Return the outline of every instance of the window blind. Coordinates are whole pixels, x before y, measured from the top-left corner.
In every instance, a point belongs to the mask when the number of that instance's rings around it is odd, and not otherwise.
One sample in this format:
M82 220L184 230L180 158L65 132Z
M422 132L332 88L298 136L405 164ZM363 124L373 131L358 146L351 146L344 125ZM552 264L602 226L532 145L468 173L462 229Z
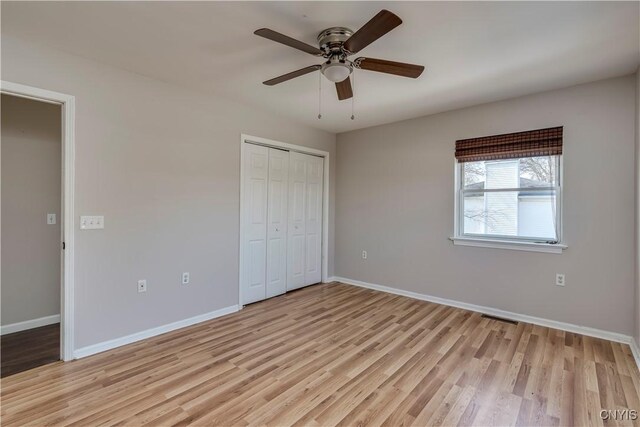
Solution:
M455 154L456 159L460 162L495 160L528 157L550 156L562 154L563 138L563 126L521 132L465 139L456 141Z

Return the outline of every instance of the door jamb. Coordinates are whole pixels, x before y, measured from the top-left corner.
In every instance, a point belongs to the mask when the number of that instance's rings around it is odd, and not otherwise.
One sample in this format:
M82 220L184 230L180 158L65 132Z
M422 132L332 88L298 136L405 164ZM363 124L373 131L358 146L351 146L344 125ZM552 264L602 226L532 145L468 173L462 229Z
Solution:
M244 238L244 227L242 219L242 214L244 206L244 181L243 177L245 158L245 143L251 143L264 146L284 149L317 156L324 158L323 182L323 210L322 237L321 278L323 283L328 282L329 212L330 156L330 152L307 147L268 139L245 134L241 134L240 145L241 152L240 159L240 210L239 214L240 222L239 249L239 278L238 285L239 307L243 308L242 299L242 283L244 276L243 270L244 265L242 245Z
M61 252L62 262L61 284L60 331L60 356L63 361L68 361L74 359L74 236L74 197L75 189L74 185L75 177L75 96L2 80L0 84L0 93L60 105L62 114L62 195L62 215L63 240L65 247Z

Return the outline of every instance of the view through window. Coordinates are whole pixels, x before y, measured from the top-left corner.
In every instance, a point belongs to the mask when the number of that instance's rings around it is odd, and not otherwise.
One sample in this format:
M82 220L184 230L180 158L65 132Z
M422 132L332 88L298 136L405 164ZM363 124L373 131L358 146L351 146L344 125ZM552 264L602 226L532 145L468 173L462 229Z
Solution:
M560 182L559 178L560 156L544 156L499 160L467 162L459 163L460 182L459 201L459 234L474 237L491 237L552 243L557 243L559 239L560 216L559 211Z

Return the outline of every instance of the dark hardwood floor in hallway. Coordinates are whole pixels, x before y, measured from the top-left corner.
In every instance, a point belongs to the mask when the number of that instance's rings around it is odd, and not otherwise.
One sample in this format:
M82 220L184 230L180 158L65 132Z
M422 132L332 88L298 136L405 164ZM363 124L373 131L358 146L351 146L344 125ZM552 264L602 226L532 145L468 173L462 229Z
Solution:
M57 361L60 359L60 323L54 324L4 335L0 339L0 364L1 378Z
M640 409L640 377L629 346L524 323L514 324L488 319L477 313L337 283L317 285L246 307L239 312L80 360L44 366L3 379L1 389L3 426L46 425L202 425L343 426L568 425L632 425L632 421L601 420L600 409Z

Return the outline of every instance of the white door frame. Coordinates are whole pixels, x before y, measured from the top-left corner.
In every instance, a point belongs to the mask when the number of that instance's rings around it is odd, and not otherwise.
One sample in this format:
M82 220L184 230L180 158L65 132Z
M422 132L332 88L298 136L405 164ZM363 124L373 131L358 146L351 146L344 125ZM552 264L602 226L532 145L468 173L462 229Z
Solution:
M323 184L323 212L322 235L322 282L326 283L328 280L328 258L329 224L329 212L330 154L329 152L298 145L292 144L244 134L241 134L240 145L241 152L240 165L240 210L239 214L240 222L239 249L239 283L238 281L239 296L238 305L242 308L242 285L244 277L244 271L243 248L242 244L244 237L244 228L242 218L242 214L244 207L244 182L243 178L245 159L245 143L251 143L275 148L279 148L322 157L324 158Z
M62 176L62 209L63 241L66 248L62 251L61 294L60 320L61 324L60 337L60 356L63 361L73 360L74 344L74 192L75 166L75 97L65 94L2 80L0 84L0 93L60 105L62 112Z

